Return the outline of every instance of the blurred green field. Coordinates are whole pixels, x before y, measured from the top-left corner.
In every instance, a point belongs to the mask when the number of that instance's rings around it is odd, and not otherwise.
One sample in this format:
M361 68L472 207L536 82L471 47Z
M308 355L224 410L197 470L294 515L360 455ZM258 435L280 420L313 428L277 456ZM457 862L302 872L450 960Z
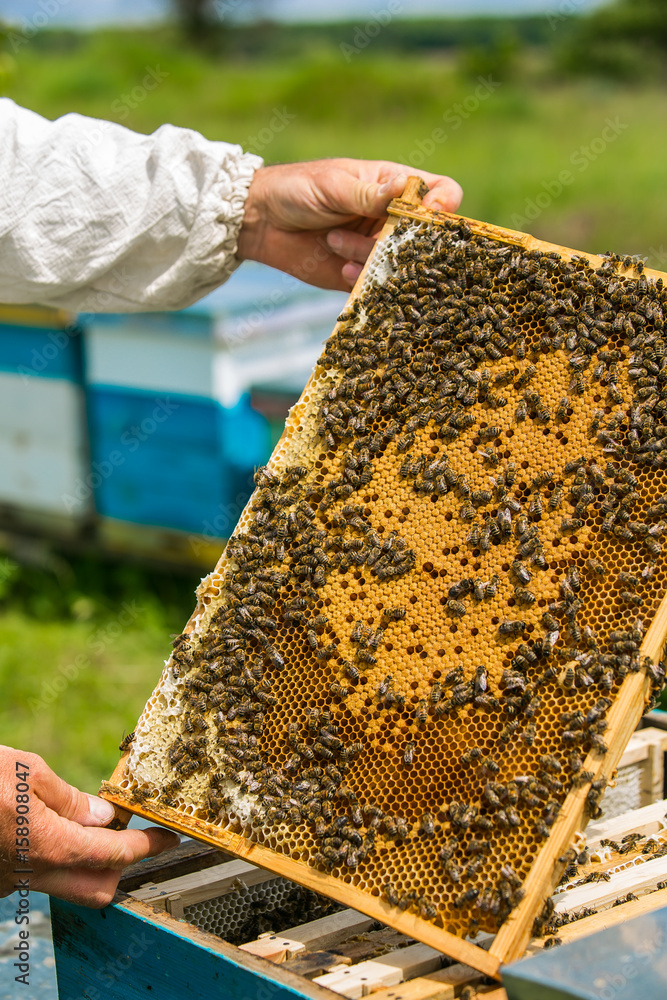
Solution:
M510 60L472 50L387 51L370 45L347 61L336 42L320 35L299 51L255 56L235 49L232 37L221 56L196 51L170 28L149 31L41 34L15 51L7 40L0 64L0 92L51 118L74 110L148 132L166 122L197 129L211 138L239 142L272 162L339 155L399 160L457 177L466 192L462 212L493 223L526 229L543 238L580 249L642 254L652 266L667 268L667 199L663 198L667 157L667 90L657 82L629 85L594 77L563 78L542 48L527 48ZM196 580L186 574L177 577L75 560L58 568L33 568L0 574L0 667L2 737L4 742L40 752L65 778L93 791L115 765L119 736L133 724L159 676L171 634L180 630L192 607ZM137 610L120 620L124 602Z
M166 121L256 149L270 162L339 155L394 159L455 176L465 188L464 213L505 226L520 219L535 235L583 249L645 254L653 266L667 266L667 200L663 199L667 135L659 126L667 113L667 90L658 82L632 86L599 78L564 79L554 68L547 49L527 49L510 62L476 53L373 51L373 45L346 60L340 48L319 38L297 55L252 57L234 52L233 38L223 55L213 56L194 50L168 27L150 32L103 31L89 34L41 36L18 49L6 74L3 91L18 102L52 118L72 110L120 122L147 133ZM557 195L558 175L568 170L572 180ZM607 122L614 123L609 142L602 138Z
M0 689L3 693L0 709L1 743L39 752L60 775L88 791L96 791L102 778L108 777L118 758L118 743L125 732L130 732L161 672L163 662L170 653L170 635L181 631L194 605L195 574L145 570L93 559L48 558L43 565L19 566L4 558L0 560Z

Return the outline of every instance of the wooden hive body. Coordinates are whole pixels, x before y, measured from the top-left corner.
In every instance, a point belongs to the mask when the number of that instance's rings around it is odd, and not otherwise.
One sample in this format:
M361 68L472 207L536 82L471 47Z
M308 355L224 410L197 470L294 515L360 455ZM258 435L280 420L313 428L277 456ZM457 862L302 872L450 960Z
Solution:
M104 794L117 804L208 841L374 917L488 974L523 952L535 917L560 876L568 847L596 803L663 674L660 662L667 626L661 488L667 477L662 457L663 277L626 263L577 253L495 227L421 209L417 184L411 182L391 215L346 307L219 564L198 590L198 605ZM502 925L489 952L465 938Z
M483 995L490 1000L507 1000L507 992L483 974L353 910L339 906L265 870L187 840L176 849L125 869L114 902L104 913L53 900L54 947L59 989L66 995L79 995L105 974L105 1000L128 1000L158 988L162 1000L209 997L219 982L229 998L259 996L269 982L272 995L324 1000L332 991L351 1000L370 995L377 1000L453 1000L455 996ZM552 899L554 909L550 924L528 943L525 956L528 960L557 943L577 942L599 953L602 942L582 940L614 926L632 935L628 922L664 908L667 901L667 848L664 800L588 827L588 860L560 884ZM514 963L509 973L535 983L540 979L540 962ZM614 981L614 965L624 967L626 948L620 948L606 963L607 981ZM556 951L557 969L572 969L571 951ZM644 728L641 732L658 746L663 744L666 733ZM660 936L646 935L646 957L660 945ZM577 981L597 978L598 968L586 969ZM137 938L145 950L137 957ZM128 951L134 960L128 973Z

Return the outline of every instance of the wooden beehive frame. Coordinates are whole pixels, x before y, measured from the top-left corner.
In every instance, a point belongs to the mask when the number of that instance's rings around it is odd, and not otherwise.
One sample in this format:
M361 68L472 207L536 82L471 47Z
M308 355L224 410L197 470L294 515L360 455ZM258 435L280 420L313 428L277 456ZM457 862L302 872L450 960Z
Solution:
M261 935L256 939L232 947L243 953L249 964L256 958L272 963L274 981L281 982L283 973L303 977L300 994L317 997L322 987L349 998L371 995L380 1000L451 1000L466 986L494 1000L506 1000L506 992L483 984L484 975L460 963L442 967L442 953L427 946L413 944L403 936L372 929L372 920L355 910L345 909L329 915ZM618 842L629 835L647 839L636 846L641 858L642 845L653 839L665 844L665 800L589 826L587 845L592 857L584 872L611 872L610 881L596 881L572 890L580 875L575 876L552 897L556 909L572 918L557 930L557 938L565 944L664 907L667 897L663 882L667 869L667 857L643 857L639 866L634 851L623 870L618 870L619 857L605 861L595 854L606 837ZM244 891L244 887L269 882L275 876L243 862L226 861L214 854L208 864L196 863L194 872L182 871L184 850L192 859L198 856L193 844L186 844L167 855L161 871L159 859L132 866L121 880L120 890L130 895L122 903L131 912L163 926L172 918L190 922L177 928L217 947L226 934L206 926L212 917L193 914L190 908ZM530 940L524 957L533 957L552 942L550 938L539 937ZM660 733L647 729L647 733L660 742ZM578 916L584 904L590 915ZM377 944L383 945L383 953L377 956ZM629 887L632 891L630 898L624 898Z
M497 976L500 965L519 956L527 944L534 919L558 879L562 866L558 861L570 845L576 832L585 826L584 813L588 785L573 789L567 796L551 833L540 850L524 884L525 896L503 925L488 951L448 932L409 912L399 912L384 901L317 870L206 822L153 802L149 806L132 803L119 786L126 776L126 757L122 757L102 794L120 807L222 848L365 913L491 976ZM609 750L604 756L591 752L583 766L595 776L609 775L615 767L649 700L651 685L646 673L630 673L624 680L607 716ZM424 191L420 181L411 178L402 198L392 203L380 240L390 235L399 219L410 219L436 225L462 217L427 211L419 204ZM556 251L562 258L583 257L597 267L603 259L543 242L527 235L465 219L473 233L527 250ZM656 661L660 660L667 633L667 596L662 602L643 641L640 653ZM374 258L372 254L351 295L351 300L359 296ZM650 277L667 279L657 271L645 271ZM282 440L287 441L290 431L286 430Z

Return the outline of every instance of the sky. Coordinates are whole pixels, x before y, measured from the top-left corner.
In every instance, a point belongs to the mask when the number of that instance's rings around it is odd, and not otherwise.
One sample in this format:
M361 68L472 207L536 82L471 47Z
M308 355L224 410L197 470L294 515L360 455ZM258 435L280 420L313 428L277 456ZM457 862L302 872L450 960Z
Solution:
M17 24L25 19L39 27L53 24L88 25L141 23L162 19L170 7L168 0L0 0L0 19ZM213 0L223 19L238 20L242 11L264 12L281 21L350 20L361 23L373 16L373 12L387 9L389 0L330 0L316 5L312 0ZM583 13L607 0L392 0L392 6L399 2L398 17L415 16L466 16L484 14L504 15L562 13Z

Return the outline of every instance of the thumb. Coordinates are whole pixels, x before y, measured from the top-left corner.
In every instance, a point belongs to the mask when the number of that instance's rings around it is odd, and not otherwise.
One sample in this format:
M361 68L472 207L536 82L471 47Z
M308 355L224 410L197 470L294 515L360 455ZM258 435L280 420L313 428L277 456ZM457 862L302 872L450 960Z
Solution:
M96 796L83 792L67 783L52 771L45 763L41 761L42 765L37 774L33 774L34 786L33 791L44 804L60 816L83 826L104 826L111 821L115 813L112 804Z
M407 181L407 175L403 173L398 173L389 179L382 182L369 182L350 177L346 174L339 211L349 214L378 219L385 215L387 207L390 201L401 194Z

